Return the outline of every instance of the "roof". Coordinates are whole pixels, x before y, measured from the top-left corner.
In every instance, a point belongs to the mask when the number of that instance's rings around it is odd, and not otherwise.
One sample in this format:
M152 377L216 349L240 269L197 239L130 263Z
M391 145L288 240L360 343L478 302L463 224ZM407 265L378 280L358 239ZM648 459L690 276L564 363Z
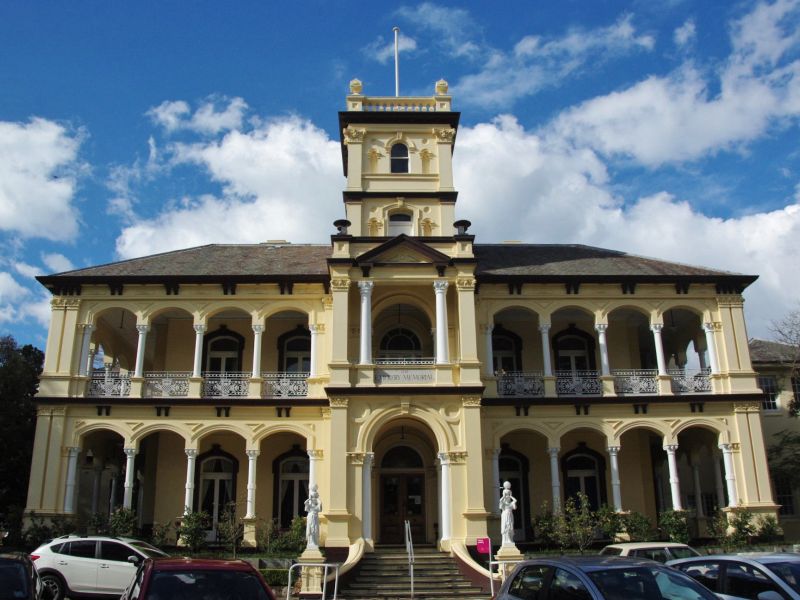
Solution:
M774 363L792 363L800 361L800 349L794 347L788 344L772 341L757 339L751 339L749 342L749 347L752 363L759 363L763 364Z
M152 559L153 570L184 570L188 569L197 570L223 570L250 571L254 570L251 564L243 560L206 559L182 557L184 558L160 558Z

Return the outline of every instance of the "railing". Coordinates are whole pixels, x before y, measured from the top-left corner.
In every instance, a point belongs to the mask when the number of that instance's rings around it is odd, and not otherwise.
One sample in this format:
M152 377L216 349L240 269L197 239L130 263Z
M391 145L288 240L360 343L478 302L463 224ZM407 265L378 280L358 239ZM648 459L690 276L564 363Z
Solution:
M363 111L380 112L432 112L436 111L436 100L430 97L422 98L384 98L374 97L372 98L364 98L362 106Z
M324 569L322 581L322 591L321 598L326 599L328 572L330 568L334 569L334 590L332 600L336 600L338 592L338 584L340 563L297 563L290 566L288 570L288 578L286 594L286 600L289 600L293 589L292 582L292 572L295 568L300 569L310 567Z
M189 379L192 372L149 372L145 374L145 382L144 395L147 397L184 397L188 396L189 390Z
M130 395L131 387L130 374L107 370L100 370L93 372L89 382L88 395L91 397L126 397Z
M215 372L203 372L203 395L206 397L225 398L238 397L246 397L249 392L250 372L227 372L223 373Z
M414 599L414 564L415 560L412 536L410 523L409 519L404 521L406 552L407 550L410 584L410 597Z
M435 364L435 358L431 357L379 357L374 360L376 365L400 366L411 365L431 365Z
M692 372L688 372L684 369L669 369L667 372L671 379L671 389L674 394L695 393L702 393L711 391L710 369L704 369Z
M263 381L262 397L269 398L296 398L308 396L308 381L309 373L303 372L265 372L261 374Z
M643 369L615 369L611 371L614 379L615 390L617 394L631 395L642 394L658 394L658 389L657 370Z
M558 395L571 395L575 396L596 395L601 395L602 391L602 385L597 371L591 370L581 370L577 371L556 371L556 391Z
M496 374L497 380L497 390L498 396L507 397L540 397L544 396L544 385L543 374L540 372L499 372Z
M375 359L375 365L374 380L376 385L387 384L432 384L435 380L435 373L433 367L436 359L429 357L380 357Z

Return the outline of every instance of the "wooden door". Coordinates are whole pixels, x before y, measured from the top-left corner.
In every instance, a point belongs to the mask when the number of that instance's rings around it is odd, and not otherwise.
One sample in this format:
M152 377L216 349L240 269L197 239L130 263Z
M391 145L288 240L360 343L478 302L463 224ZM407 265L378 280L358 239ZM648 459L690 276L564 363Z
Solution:
M425 477L423 472L418 474L385 474L381 476L380 513L380 542L387 544L404 544L404 521L409 520L411 527L411 532L414 543L425 543Z

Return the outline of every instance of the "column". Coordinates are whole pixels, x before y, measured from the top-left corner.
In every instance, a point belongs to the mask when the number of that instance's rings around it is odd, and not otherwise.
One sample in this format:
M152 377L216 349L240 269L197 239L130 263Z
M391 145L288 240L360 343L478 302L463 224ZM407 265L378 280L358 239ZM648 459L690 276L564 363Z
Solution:
M714 336L715 327L713 322L708 322L703 325L704 333L705 331L706 343L711 371L712 374L719 374L719 364L717 358L715 341Z
M441 489L440 494L441 512L440 535L441 541L449 540L451 536L451 511L450 476L450 465L448 453L439 453L438 456L441 467L441 474L440 481Z
M202 361L203 339L206 329L206 325L202 324L195 324L193 327L196 335L195 339L195 343L193 367L193 378L198 378L202 377Z
M433 283L435 294L436 326L436 356L435 360L436 364L449 364L448 338L448 322L446 300L446 294L449 283L445 280L438 280Z
M80 358L79 369L79 376L91 375L89 356L89 351L91 340L91 335L95 325L90 324L86 324L82 326L83 328L83 335Z
M551 326L548 324L539 325L539 329L541 337L544 372L544 377L552 377L553 375L550 346L549 332Z
M362 469L362 517L363 521L362 526L364 540L372 541L372 517L371 513L372 507L372 476L371 478L372 463L375 453L369 452L364 454Z
M256 493L256 472L257 458L261 452L256 449L246 450L246 454L248 459L248 476L247 487L246 512L245 519L255 519L256 517L255 511Z
M186 514L193 511L194 479L195 473L195 463L197 455L197 449L185 449L185 453L187 457L187 470L185 488L184 510Z
M484 365L484 376L489 377L494 376L493 361L493 346L492 337L494 326L495 325L492 324L483 326L483 330L485 338L486 358Z
M254 333L252 373L251 378L261 378L261 373L262 341L262 338L265 327L263 324L255 324L251 326Z
M493 495L493 500L492 513L500 514L499 504L501 495L500 488L501 484L500 481L499 458L502 449L491 449L492 469L492 479L491 483Z
M703 518L704 514L701 483L700 476L700 468L697 461L693 461L692 466L694 491L696 508L696 516L699 518Z
M732 449L732 445L728 443L718 445L723 454L723 460L725 472L725 479L728 495L728 506L735 507L738 505L738 495L736 487L736 479L733 462Z
M74 513L74 506L77 470L77 460L80 450L78 447L67 447L68 458L63 509L65 513L70 514Z
M669 445L665 445L664 449L667 453L670 489L671 493L672 505L673 510L683 510L682 506L680 492L680 484L676 457L676 453L678 448L678 444L673 444Z
M372 364L372 330L371 307L371 298L374 282L370 281L359 281L358 284L361 300L360 321L360 364Z
M148 333L151 327L147 324L137 324L136 328L138 332L138 341L134 377L139 378L143 377L143 368L145 353L147 333Z
M309 326L311 336L310 343L310 356L309 377L314 378L318 376L318 361L317 357L318 345L318 339L319 333L323 330L323 326L318 324L313 324Z
M132 508L133 492L135 469L135 457L137 453L137 448L124 448L123 450L126 457L125 479L124 484L123 507L130 510Z
M322 455L322 450L310 449L312 450L306 450L309 458L309 490L313 485L317 485L317 465Z
M653 332L654 342L656 353L658 372L658 376L666 376L667 374L666 364L663 347L661 334L663 326L663 324L651 324L651 331Z
M559 513L561 509L561 500L560 479L558 457L560 451L560 447L551 447L547 449L550 459L551 482L552 494L552 505L554 513Z
M717 501L717 505L720 509L726 506L724 487L720 464L719 457L717 456L712 456L714 466L715 482Z
M705 350L702 346L699 339L697 338L693 340L694 349L698 357L699 367L701 370L705 370L708 366L706 361L706 357Z
M621 486L619 474L618 455L621 446L609 446L607 449L610 457L611 479L612 495L615 512L622 512L621 490Z
M595 324L595 330L597 331L601 358L601 375L606 376L610 375L610 369L607 344L606 332L608 325L606 324Z

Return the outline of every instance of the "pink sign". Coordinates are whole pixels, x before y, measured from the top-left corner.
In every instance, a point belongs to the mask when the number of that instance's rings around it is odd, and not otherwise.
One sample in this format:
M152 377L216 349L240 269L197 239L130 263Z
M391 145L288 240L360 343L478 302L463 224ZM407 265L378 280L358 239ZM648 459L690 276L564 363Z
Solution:
M477 538L477 552L481 554L491 554L491 543L490 538Z

